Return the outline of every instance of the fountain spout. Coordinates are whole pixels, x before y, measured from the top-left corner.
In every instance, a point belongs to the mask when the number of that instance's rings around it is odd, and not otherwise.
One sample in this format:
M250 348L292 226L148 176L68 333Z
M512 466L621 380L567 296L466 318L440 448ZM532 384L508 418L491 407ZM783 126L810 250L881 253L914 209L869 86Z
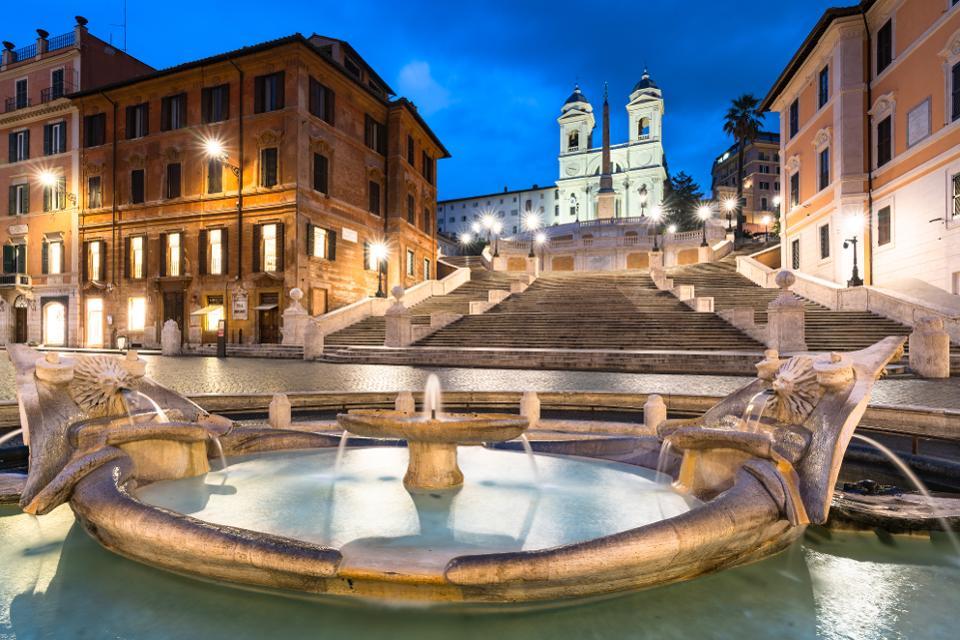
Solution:
M424 397L423 406L425 416L432 420L436 421L441 407L441 388L439 378L434 374L430 374L427 380L424 392Z

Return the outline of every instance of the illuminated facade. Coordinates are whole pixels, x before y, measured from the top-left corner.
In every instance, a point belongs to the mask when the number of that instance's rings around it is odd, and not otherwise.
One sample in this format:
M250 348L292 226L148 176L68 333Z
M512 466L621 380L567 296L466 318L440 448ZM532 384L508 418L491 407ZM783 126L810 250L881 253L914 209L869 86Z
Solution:
M749 232L762 233L772 228L772 223L777 217L776 201L780 194L779 133L760 132L756 140L746 145L744 153L744 171L743 196L745 203L742 212L744 219L744 229ZM730 198L736 198L737 190L736 182L737 178L738 145L735 143L715 160L712 169L712 198L718 202L723 202ZM725 211L722 207L719 212L721 217L725 216ZM735 226L737 220L731 219L731 226ZM763 224L766 218L770 224Z

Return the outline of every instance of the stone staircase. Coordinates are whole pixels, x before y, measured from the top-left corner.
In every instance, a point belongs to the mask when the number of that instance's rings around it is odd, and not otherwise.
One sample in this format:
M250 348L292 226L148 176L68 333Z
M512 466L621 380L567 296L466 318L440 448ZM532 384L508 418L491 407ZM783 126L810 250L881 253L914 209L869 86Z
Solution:
M227 357L239 357L285 359L303 359L303 347L298 345L266 344L227 344ZM184 347L183 355L216 356L216 345L210 344Z
M806 300L805 328L807 347L813 351L846 351L862 349L887 336L906 336L910 334L911 328L886 318L864 311L835 311ZM675 285L694 285L696 296L709 296L714 298L714 308L716 312L739 307L748 307L754 309L756 323L762 324L767 322L767 305L777 297L779 290L759 287L736 271L735 258L726 258L718 262L693 265L668 269L667 276L673 279Z
M512 296L482 315L467 316L418 342L416 346L472 348L598 350L740 351L759 352L764 346L734 328L713 314L694 312L668 292L658 291L646 271L623 272L544 273L525 291Z
M481 257L470 257L459 257L463 263L454 262L454 258L445 257L443 261L460 266L468 266L471 270L471 280L461 285L447 295L433 296L410 308L412 324L426 325L430 323L430 313L444 311L468 315L470 301L487 300L488 290L509 290L512 276L504 272L492 272L485 269ZM325 348L353 346L383 346L385 337L385 317L372 316L325 337Z

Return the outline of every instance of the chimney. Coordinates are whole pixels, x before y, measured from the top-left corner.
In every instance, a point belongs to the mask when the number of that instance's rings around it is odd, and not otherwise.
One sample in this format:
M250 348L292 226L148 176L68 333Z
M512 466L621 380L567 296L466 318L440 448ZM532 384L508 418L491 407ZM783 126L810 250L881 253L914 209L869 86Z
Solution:
M13 51L15 47L14 43L7 41L2 42L4 49L2 52L2 57L0 57L0 63L4 67L6 67L14 61L14 55Z
M37 29L36 31L38 35L36 42L36 54L39 58L48 51L48 40L49 32L42 29Z

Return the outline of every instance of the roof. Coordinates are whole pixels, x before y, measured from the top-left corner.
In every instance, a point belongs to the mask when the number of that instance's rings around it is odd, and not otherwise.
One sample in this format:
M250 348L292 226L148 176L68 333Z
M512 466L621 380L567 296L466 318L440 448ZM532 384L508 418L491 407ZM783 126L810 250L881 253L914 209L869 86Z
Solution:
M522 193L552 190L558 188L553 183L546 186L533 185L529 188L509 190L505 190L486 194L469 196L458 198L449 198L442 200L438 200L438 205L454 202L460 202L470 200L478 200Z
M634 87L631 93L648 89L655 89L659 91L658 85L651 79L647 70L645 68L641 78Z
M589 103L589 101L586 97L581 91L579 86L577 83L573 92L567 99L564 103L564 105L577 103L580 102Z
M803 42L801 46L791 59L759 106L762 111L769 111L773 101L782 93L786 86L804 63L816 47L822 37L833 22L838 19L858 15L866 12L875 4L876 0L863 0L855 6L828 8L824 13Z
M449 158L452 156L433 131L420 115L416 105L406 98L402 97L390 103L390 106L399 106L405 108L424 130L441 151L443 155L439 158Z

